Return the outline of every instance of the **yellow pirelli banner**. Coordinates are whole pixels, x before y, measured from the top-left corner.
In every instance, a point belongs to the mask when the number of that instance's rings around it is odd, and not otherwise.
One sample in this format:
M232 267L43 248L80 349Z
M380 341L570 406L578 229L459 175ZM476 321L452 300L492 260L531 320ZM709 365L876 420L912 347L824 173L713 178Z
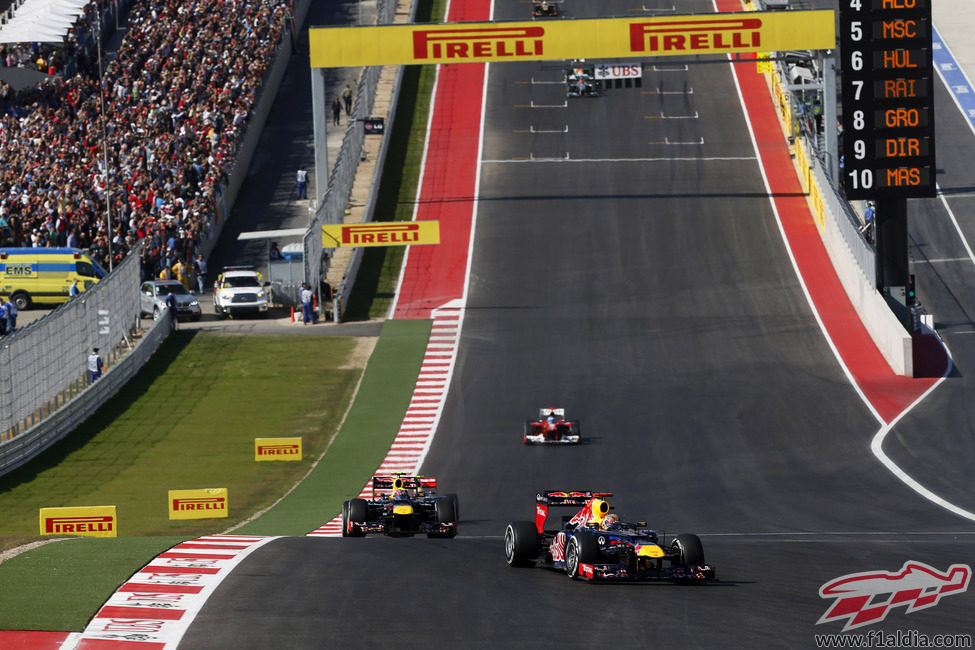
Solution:
M794 11L705 14L632 18L567 19L525 22L485 22L430 24L403 24L351 27L317 27L309 30L311 67L336 67L496 61L627 58L808 49L832 49L836 47L834 12L830 10Z
M202 489L168 490L169 519L174 520L212 518L228 518L229 511L228 490L224 488L206 488Z
M279 438L255 438L255 461L298 461L302 460L302 437L281 437Z
M95 537L117 537L118 522L117 515L117 507L113 506L63 507L40 508L39 512L40 530L40 535L77 535Z
M322 226L322 244L324 248L371 246L393 246L435 244L440 244L439 229L439 221L431 220L422 221L326 225Z

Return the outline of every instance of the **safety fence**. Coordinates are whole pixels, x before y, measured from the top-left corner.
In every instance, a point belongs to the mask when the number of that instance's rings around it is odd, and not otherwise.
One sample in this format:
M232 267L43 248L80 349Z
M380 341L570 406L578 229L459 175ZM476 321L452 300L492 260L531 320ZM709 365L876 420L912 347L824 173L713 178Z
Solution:
M107 365L111 366L131 348L138 329L139 309L138 287L140 270L138 253L124 259L109 276L42 318L0 339L0 443L22 434L59 409L87 387L85 373L87 354L97 346Z

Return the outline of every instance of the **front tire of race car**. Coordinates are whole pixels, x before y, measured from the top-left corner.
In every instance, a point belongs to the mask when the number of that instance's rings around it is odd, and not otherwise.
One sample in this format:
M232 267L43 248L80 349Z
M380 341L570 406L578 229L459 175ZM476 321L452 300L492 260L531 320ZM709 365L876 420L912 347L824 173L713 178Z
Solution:
M452 538L456 536L456 525L457 520L456 509L456 495L447 495L442 499L435 501L435 515L438 523L451 523L455 524L455 528L452 532L444 533L428 533L428 538Z
M703 546L698 536L693 534L680 534L672 541L672 549L675 555L674 564L685 566L700 566L705 564Z
M599 555L599 547L595 538L590 535L583 533L578 533L570 539L565 552L565 566L567 575L573 579L580 579L580 565L585 564L592 564L598 561Z
M526 521L516 521L508 524L505 531L504 540L505 559L508 565L514 567L530 567L534 565L538 555L538 533L534 523Z
M365 535L354 523L350 524L349 522L360 522L368 520L368 503L365 499L358 498L347 501L348 505L346 515L347 519L343 523L343 535L350 537L364 537Z

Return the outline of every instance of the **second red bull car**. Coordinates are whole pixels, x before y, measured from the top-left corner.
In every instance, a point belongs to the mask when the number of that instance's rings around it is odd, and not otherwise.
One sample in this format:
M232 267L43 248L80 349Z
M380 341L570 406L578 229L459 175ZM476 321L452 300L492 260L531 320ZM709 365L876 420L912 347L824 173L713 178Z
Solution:
M437 479L429 477L396 474L388 476L374 476L372 483L372 499L357 498L345 501L342 508L342 537L362 537L368 534L377 533L393 536L411 536L417 534L425 534L432 538L451 538L457 535L458 501L455 494L436 495Z
M630 523L620 520L605 499L613 494L606 492L549 490L536 494L536 521L515 521L508 524L504 534L505 561L513 568L540 565L565 571L571 579L594 581L622 581L667 580L686 583L703 583L717 580L714 568L706 563L702 543L696 534L681 534L667 540L642 522ZM562 517L561 526L556 529L546 529L545 524L551 507L580 508L575 515Z

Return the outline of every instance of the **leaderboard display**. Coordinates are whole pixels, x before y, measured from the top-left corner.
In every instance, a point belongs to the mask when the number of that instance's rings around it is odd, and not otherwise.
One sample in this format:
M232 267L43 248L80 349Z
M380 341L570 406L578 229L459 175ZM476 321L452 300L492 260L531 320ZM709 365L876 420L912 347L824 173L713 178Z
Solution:
M840 0L840 26L842 66L843 160L844 188L848 199L888 199L930 197L936 193L931 12L931 0Z

